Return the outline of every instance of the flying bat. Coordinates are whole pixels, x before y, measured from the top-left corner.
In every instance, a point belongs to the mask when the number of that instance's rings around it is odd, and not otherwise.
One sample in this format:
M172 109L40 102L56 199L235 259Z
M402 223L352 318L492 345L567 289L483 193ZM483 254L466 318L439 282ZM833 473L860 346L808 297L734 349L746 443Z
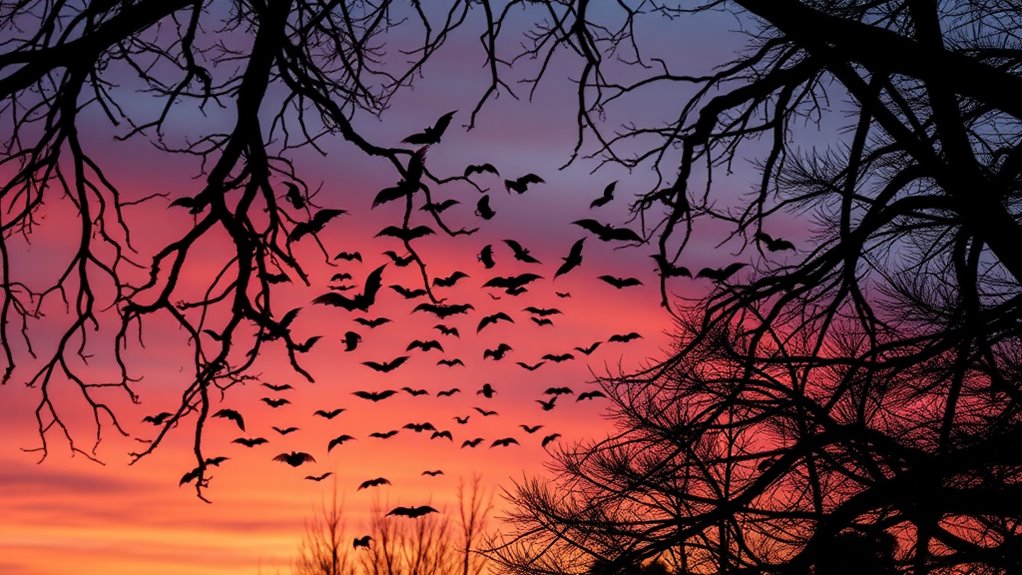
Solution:
M375 402L387 399L397 393L395 390L384 390L376 392L364 391L359 390L352 393L357 397Z
M319 475L308 475L303 479L310 480L315 482L319 482L332 475L334 473L329 471Z
M642 285L642 281L637 278L633 277L622 278L610 275L602 275L597 278L618 289L635 286Z
M523 429L527 433L532 434L544 427L542 424L532 426L521 424L518 426Z
M596 390L593 391L580 393L576 398L576 402L586 400L590 400L601 397L605 398L607 396L600 391Z
M383 477L379 477L367 480L362 482L356 490L360 490L381 485L391 485L391 482L387 479Z
M371 437L383 439L387 439L399 433L399 430L390 430L385 432L373 432L368 435Z
M696 277L699 278L708 278L715 282L722 282L728 279L747 264L739 262L735 262L723 268L715 268L705 267L700 270Z
M475 410L485 417L494 415L498 415L498 412L493 410L486 410L482 408L478 407L474 407Z
M304 452L292 451L288 453L282 453L273 458L274 461L284 462L293 467L297 467L305 463L315 463L316 461L313 456Z
M439 341L434 339L422 341L422 340L415 339L406 346L406 351L410 351L414 349L420 349L424 352L427 352L433 349L443 351L443 348Z
M687 268L683 266L677 266L668 261L660 254L654 254L650 256L656 261L660 275L664 277L692 277L691 271Z
M422 476L428 476L435 477L439 475L444 475L444 471L438 469L436 470L426 470L421 473Z
M223 456L218 456L211 458L206 458L204 461L206 465L218 466L225 461L230 458Z
M427 202L419 209L423 211L428 211L439 214L456 205L461 203L455 199L448 199L438 203Z
M491 448L500 446L507 447L513 445L520 445L518 441L513 437L504 437L506 438L495 439L491 444Z
M352 546L354 550L355 549L361 547L368 549L373 538L369 535L365 535L363 536L354 538Z
M197 480L201 472L201 467L196 467L182 476L179 482L179 487L187 483Z
M377 327L390 322L391 320L385 317L379 317L371 319L367 318L355 318L354 320L355 322L373 329Z
M481 389L477 391L477 395L483 395L485 398L490 399L496 394L496 390L492 386L490 383L484 383L481 388Z
M598 341L586 347L580 347L576 346L574 349L588 356L592 354L602 343L601 341Z
M555 291L555 295L560 298L570 298L572 293L568 292L559 292Z
M387 287L393 290L406 299L412 299L427 295L427 291L423 288L414 289L410 289L404 286L396 284L393 284Z
M345 411L345 408L336 408L328 411L321 409L316 410L313 415L322 417L328 420L332 420L336 416Z
M617 181L613 181L604 188L602 195L591 202L590 209L601 207L612 201L614 198L614 193Z
M339 446L348 441L355 439L353 436L347 434L343 434L331 439L328 443L328 454L335 446Z
M552 361L556 363L560 363L566 361L574 359L573 355L569 353L565 353L563 354L547 354L543 355L541 359Z
M416 306L412 312L423 311L432 313L440 319L444 319L453 315L464 314L471 310L476 309L470 304L441 304L423 303Z
M434 278L432 284L437 287L453 287L459 280L470 277L468 274L460 271L456 271L444 278L438 277Z
M366 361L362 363L375 371L383 373L388 373L399 367L410 358L407 356L400 356L388 362L384 362Z
M452 389L438 391L436 394L437 397L450 397L457 393L460 393L460 388L450 388Z
M322 336L317 335L310 337L303 342L299 343L294 343L290 345L290 348L299 353L306 353L320 340Z
M401 142L416 145L429 145L439 143L444 133L448 127L453 117L457 111L451 111L439 117L433 126L427 127L422 131L411 135L402 140Z
M437 361L437 365L443 365L448 367L461 366L465 365L461 359L457 358L451 359L444 358Z
M428 422L418 423L411 422L404 425L403 428L415 431L416 433L420 433L424 431L435 431L436 429L432 424Z
M294 426L290 426L286 428L276 427L278 426L272 426L272 429L281 435L287 435L294 432L299 430L299 428Z
M568 255L562 258L563 262L561 266L557 270L554 277L555 279L560 276L566 274L578 266L582 263L582 251L585 238L581 238L575 242L570 249Z
M621 241L642 243L643 239L635 232L628 228L616 228L607 224L602 224L594 219L583 219L572 222L595 235L599 239L606 242L613 241Z
M345 272L337 273L333 275L330 279L331 282L338 282L347 280L352 279L352 274Z
M441 431L434 431L431 435L431 439L446 438L453 442L452 433L448 430Z
M363 261L361 253L356 251L352 252L342 251L332 258L335 260L354 261L362 262Z
M517 241L505 238L504 243L510 247L516 260L528 263L534 263L538 264L541 262L529 254L529 250L525 248Z
M560 309L554 308L540 308L533 306L528 306L522 310L535 315L543 317L553 315L557 315L562 313Z
M330 209L321 209L316 212L308 222L300 222L295 225L288 236L288 243L297 241L309 233L316 233L322 230L327 223L331 220L346 213L346 210Z
M437 512L436 508L426 505L421 506L411 507L404 507L402 506L396 507L387 513L387 516L403 516L411 518L416 518L431 513Z
M276 392L281 392L293 389L293 386L289 384L273 384L264 382L260 385Z
M477 256L477 260L482 263L485 269L492 269L496 265L493 256L493 250L492 245L488 244L480 250Z
M342 340L345 346L345 350L343 351L350 352L356 349L362 338L357 332L351 331L347 331L345 334L344 339Z
M340 307L348 311L359 310L365 312L375 303L377 293L382 285L382 274L386 263L373 271L366 278L362 293L350 297L334 292L329 292L315 298L312 303Z
M401 240L407 242L430 235L435 233L433 229L425 225L421 225L413 228L394 226L387 226L375 235L375 237L393 237Z
M230 409L221 409L213 414L212 417L223 418L234 421L241 431L245 431L245 424L242 415L237 411Z
M550 443L556 440L561 437L561 433L554 433L544 437L541 443L541 447L546 447Z
M639 333L635 332L631 332L624 334L615 334L610 336L607 341L612 342L626 343L631 341L642 337Z
M524 273L516 276L499 276L492 278L482 285L485 287L492 287L504 289L508 293L515 291L534 281L543 277L532 273Z
M383 255L385 255L398 267L405 267L414 261L414 256L410 255L402 257L392 250L383 251Z
M274 284L287 283L291 281L289 276L284 273L260 273L259 278L270 284Z
M549 411L553 409L555 405L558 395L553 395L550 399L545 401L543 400L534 400L539 403L544 411Z
M284 182L287 189L285 196L286 200L296 209L304 209L306 206L306 202L304 196L303 196L299 187L293 183L289 182Z
M428 394L428 391L425 389L414 389L408 386L403 386L402 390L414 397Z
M542 183L546 183L543 179L537 175L532 173L529 173L514 180L506 179L505 182L505 187L508 193L514 191L519 194L523 194L527 191L529 184Z
M467 424L471 416L470 415L462 417L456 416L452 417L458 424L463 425Z
M788 250L796 251L795 244L787 240L780 238L774 238L763 231L755 233L754 238L758 241L766 244L767 251L774 252Z
M540 326L544 326L553 325L553 321L549 318L545 318L529 317L536 325Z
M250 448L261 444L268 443L267 439L261 437L251 438L240 437L233 440L232 443L237 443Z
M442 335L449 336L460 337L459 330L455 327L449 327L443 324L437 324L433 328L440 331Z
M512 350L511 346L506 343L500 343L496 349L485 349L483 353L483 359L491 358L496 361L502 360L507 351L511 351Z
M544 391L544 394L553 395L573 394L574 392L570 387L551 387Z
M490 173L500 176L498 171L491 163L484 163L482 164L471 164L466 167L464 171L464 177L468 177L476 173Z
M461 448L469 447L470 448L474 448L478 446L482 442L484 438L479 437L472 439L463 441Z
M487 325L495 324L499 321L506 321L510 323L514 323L514 320L510 316L503 312L498 312L494 314L485 316L479 323L477 327L477 333L481 332Z
M483 195L477 202L474 214L485 220L490 220L496 215L490 205L490 199L489 195Z
M290 401L285 398L274 398L265 397L261 398L261 402L262 401L272 408L276 408L290 403Z
M528 364L519 360L516 364L531 372L536 370L546 362L542 361L532 364Z

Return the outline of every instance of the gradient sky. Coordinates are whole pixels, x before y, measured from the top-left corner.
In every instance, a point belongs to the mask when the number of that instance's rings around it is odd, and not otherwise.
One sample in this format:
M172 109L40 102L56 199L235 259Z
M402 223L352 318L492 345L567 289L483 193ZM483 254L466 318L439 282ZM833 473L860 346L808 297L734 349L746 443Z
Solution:
M237 409L246 416L247 434L225 420L210 420L205 451L231 458L214 472L209 505L197 499L191 486L177 487L179 477L193 467L188 429L171 435L156 453L129 467L127 454L139 445L109 432L97 451L103 465L70 455L59 437L52 434L51 456L37 465L38 455L21 451L39 444L32 412L39 396L17 379L0 391L0 574L49 575L64 573L219 575L287 571L301 536L303 524L333 485L302 480L306 474L333 471L353 535L362 533L371 504L450 506L458 481L481 472L489 489L508 488L514 479L543 473L550 456L538 445L544 433L560 432L563 445L607 433L606 400L579 403L563 396L555 410L544 413L535 402L549 386L570 386L578 392L594 389L593 376L637 368L670 348L671 319L660 307L649 246L619 250L590 236L581 268L554 282L550 278L573 242L587 234L567 222L584 216L624 225L628 201L651 186L650 174L609 168L590 174L596 163L583 161L560 172L574 140L573 69L560 62L532 102L504 97L485 106L478 130L464 131L468 111L483 87L475 38L469 35L439 54L415 89L401 95L382 119L362 118L357 124L377 142L392 146L449 110L460 110L442 143L428 151L429 169L441 175L459 173L469 163L493 162L502 178L484 175L476 180L489 188L497 216L472 237L425 239L418 244L433 276L464 269L471 277L442 293L452 302L472 302L476 312L444 321L461 329L461 339L439 336L435 316L408 313L413 305L385 288L370 314L397 320L374 330L353 324L354 314L309 303L325 290L331 274L348 271L359 285L367 273L387 260L379 253L400 245L371 237L401 215L397 205L368 210L377 190L394 183L394 170L338 141L325 142L326 157L311 153L298 157L301 174L312 186L323 184L315 202L351 212L329 224L320 237L329 253L359 249L366 260L328 267L311 237L297 248L312 273L312 286L282 288L276 308L304 307L292 327L300 337L325 336L304 360L317 382L310 385L288 370L281 346L268 345L254 368L263 381L294 384L294 390L276 394L256 383L231 389L217 406ZM117 402L125 427L142 438L154 430L141 418L174 407L191 363L182 333L153 324L146 332L145 348L131 351L141 405ZM104 163L119 186L137 197L167 191L172 199L194 192L196 167L190 158L170 158L138 143L114 143L109 126L85 118L91 152ZM729 18L651 23L646 47L700 73L729 56ZM12 266L44 282L65 260L75 218L55 203L29 243L13 256ZM143 255L187 228L192 218L161 200L126 211ZM516 365L634 330L644 337L628 344L604 343L590 356L528 372ZM489 277L534 270L545 278L520 297L491 300L479 286ZM657 93L611 111L616 118L670 116L681 101L677 94ZM388 375L378 375L360 362L396 358L412 339L439 338L446 351L411 351L408 363ZM437 195L462 201L448 213L454 227L478 225L472 211L479 194L467 186L450 185ZM367 435L421 420L454 432L454 444L405 430L385 442ZM89 417L67 385L58 399L76 433L90 434ZM430 397L399 395L375 405L350 395L357 389L399 389L403 386L429 389ZM197 287L221 260L213 240L188 272ZM522 196L505 194L501 181L531 171L547 180ZM689 268L727 263L709 240L690 251ZM293 469L270 459L292 448L311 452L318 462ZM543 262L536 267L514 261L501 239L516 238ZM531 305L561 309L552 326L535 326L521 309ZM608 182L619 179L616 202L591 213L588 206ZM640 277L645 286L617 290L594 279L601 274ZM515 325L496 325L474 334L480 316L500 310L513 315ZM37 326L40 347L63 313L55 304ZM482 361L481 350L507 341L514 349L502 362ZM677 280L671 286L679 294L698 295L710 286L705 280ZM499 267L487 272L475 259L479 248L493 243ZM415 287L416 275L390 265L383 281ZM358 351L346 355L338 339L350 328L365 336ZM90 369L99 379L110 372L109 358L98 345ZM229 442L240 435L268 437L271 444L248 449ZM355 491L361 480L386 476L394 485ZM310 416L316 408L346 407L332 422ZM343 432L358 438L327 453L326 441ZM275 410L259 402L263 396L285 396L293 403ZM515 436L523 445L491 449L488 442L503 436ZM440 357L462 357L468 366L451 368L434 365ZM484 382L492 383L499 395L488 401L475 393ZM298 425L300 431L281 438L270 427ZM479 449L459 449L462 440L485 437ZM463 392L451 398L436 398L436 391L455 387ZM524 433L518 424L544 424L534 436ZM182 117L176 125L182 135L197 118ZM499 415L484 419L473 407L498 410ZM425 469L444 469L444 477L421 477ZM22 348L22 378L33 363ZM456 425L452 417L472 414L468 425ZM571 292L571 299L556 298L554 290Z

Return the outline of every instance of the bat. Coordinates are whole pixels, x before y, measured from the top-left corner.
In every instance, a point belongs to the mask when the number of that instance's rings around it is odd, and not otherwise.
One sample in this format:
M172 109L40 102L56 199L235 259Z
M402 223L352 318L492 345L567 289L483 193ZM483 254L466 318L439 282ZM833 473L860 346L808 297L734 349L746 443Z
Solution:
M414 257L410 255L403 257L397 255L397 253L391 250L389 250L382 253L387 256L391 259L395 266L400 267L405 267L414 261Z
M276 392L281 392L293 389L293 386L289 384L273 384L264 382L260 385Z
M480 390L477 391L477 395L483 395L485 398L490 399L496 394L496 390L494 389L490 383L484 383Z
M355 350L360 342L362 338L359 334L353 331L347 331L342 342L344 343L346 352L350 352Z
M524 362L518 361L517 364L523 368L531 372L536 370L543 365L546 361L541 361L531 365Z
M434 326L434 329L439 330L442 335L449 336L460 337L459 330L455 327L449 327L443 324L438 324Z
M566 361L574 359L573 355L569 353L565 353L563 354L547 354L543 355L541 359L552 361L556 363L560 363Z
M543 400L534 400L539 403L544 411L550 411L554 408L558 395L553 395L550 399L545 401Z
M643 239L631 229L627 228L616 228L607 224L602 224L594 219L581 219L571 223L579 226L595 235L599 239L604 242L615 241L621 241L642 243Z
M331 282L337 281L338 282L347 280L352 279L352 274L345 272L337 273L333 275L330 279Z
M328 420L332 420L336 416L345 411L345 408L336 408L328 411L321 409L316 410L313 415L322 417Z
M553 325L553 321L549 318L545 318L529 317L536 325L540 326L544 326Z
M304 452L292 451L288 453L281 453L272 459L275 461L283 462L293 467L297 467L305 463L315 463L316 461L313 456Z
M469 447L470 448L474 448L478 446L482 442L484 438L478 437L471 440L466 440L462 442L461 448Z
M414 397L428 394L428 391L424 389L414 389L410 387L406 386L401 389Z
M474 407L475 410L485 417L494 415L498 415L497 411L490 410L486 410L482 408L478 407Z
M568 387L551 387L544 391L544 394L553 395L573 394L574 393L572 389Z
M322 336L316 335L317 336L312 336L303 342L301 343L294 343L290 345L290 348L299 353L306 353L320 340Z
M521 424L518 426L523 429L527 433L532 434L544 427L543 425L536 425L532 426Z
M458 111L451 111L441 116L434 125L426 128L422 131L411 135L402 140L401 142L416 145L429 145L439 143L444 133L448 127L454 115Z
M414 349L420 349L424 352L427 352L433 349L443 351L443 348L439 341L435 340L427 340L425 341L416 339L409 343L405 351L410 351Z
M173 416L173 414L169 412L162 412L155 415L146 416L141 420L144 422L150 423L156 426L162 425L167 419Z
M439 475L444 475L444 471L438 469L436 470L426 470L421 473L422 476L428 476L435 477Z
M352 393L357 397L375 402L387 399L397 393L395 390L384 390L376 392L362 391L360 390Z
M381 317L372 319L366 318L355 318L355 322L373 329L379 326L390 322L391 320L385 317Z
M375 197L371 205L371 210L379 206L405 197L417 191L419 187L419 181L410 182L406 179L400 181L394 186L385 188L379 191Z
M339 446L348 441L355 439L353 436L347 434L343 434L331 439L328 443L328 454L335 446Z
M529 184L546 183L543 179L537 175L532 173L529 173L514 180L506 179L504 183L508 193L514 191L519 194L523 194L527 191Z
M296 209L304 209L306 206L306 202L304 196L303 196L299 187L293 183L289 182L284 182L287 189L285 196L286 200Z
M491 444L491 448L500 446L507 447L513 445L520 445L518 441L513 437L504 437L506 438L495 439Z
M290 403L290 401L285 398L274 398L265 397L261 398L261 402L262 401L272 408L276 408Z
M366 278L362 293L349 297L339 293L331 292L316 297L312 303L340 307L348 311L358 310L365 312L375 303L377 293L382 285L382 274L387 265L385 264L372 271Z
M499 321L506 321L510 323L514 323L514 320L510 316L503 312L499 312L494 314L486 316L480 321L477 327L477 334L490 324L495 324Z
M356 261L361 262L363 261L361 253L356 251L352 252L342 251L332 258L335 260Z
M361 547L368 549L373 538L369 535L365 535L363 536L354 538L352 545L353 549Z
M468 416L461 417L457 416L452 417L458 424L463 425L467 424L471 416L470 415Z
M337 217L347 213L346 210L330 209L321 209L316 212L308 222L300 222L295 225L288 236L288 243L297 241L306 235L312 233L316 233L322 230L329 221Z
M284 273L270 274L272 273L260 273L259 278L269 284L273 284L288 283L291 281L289 276Z
M614 198L614 193L617 181L613 181L604 188L601 196L591 202L590 209L601 207L612 201Z
M356 490L360 490L372 487L383 485L391 485L391 482L387 479L383 477L378 477L376 478L367 480L362 482Z
M544 437L541 443L541 447L546 447L550 443L556 440L561 437L561 433L554 433Z
M208 458L203 462L207 465L218 466L225 461L230 458L223 456L216 456L218 457Z
M418 423L411 422L404 425L402 429L408 429L418 433L425 431L435 431L436 429L432 424L428 422Z
M512 350L511 346L506 343L500 343L496 349L485 349L483 352L483 359L491 358L497 361L501 360L505 356L506 352Z
M181 478L179 482L179 487L185 484L195 480L199 477L201 471L201 467L197 467L192 470L184 474Z
M453 287L459 280L470 277L468 274L460 271L456 271L446 277L437 277L433 279L432 285L439 287Z
M615 342L626 343L631 341L642 337L639 333L635 332L630 332L625 334L616 334L609 337L607 341L610 342Z
M437 512L436 508L426 505L413 507L406 507L400 506L393 509L386 514L388 516L394 515L395 516L403 516L411 518L416 518L431 513Z
M484 163L482 164L471 164L466 167L464 171L464 177L468 177L476 173L490 173L500 176L498 171L491 163Z
M460 393L460 388L450 388L452 389L438 391L436 395L438 397L450 397L457 393Z
M406 243L435 233L433 229L428 226L421 225L413 228L394 226L387 226L375 235L375 237L393 237L401 240Z
M621 278L610 275L602 275L597 278L618 289L635 286L642 285L642 281L634 277Z
M490 199L489 195L483 195L477 202L475 211L474 212L477 216L487 221L491 219L496 215L490 205Z
M441 431L434 431L431 435L431 439L443 438L447 438L451 441L453 441L452 433L448 430Z
M393 290L406 299L412 299L427 295L427 292L424 288L412 289L397 284L393 284L387 287Z
M524 311L538 316L545 317L551 315L557 315L562 313L559 309L553 308L539 308L534 306L530 306L522 309Z
M715 268L705 267L700 270L696 277L699 278L708 278L715 282L722 282L728 279L747 264L739 262L735 262L723 268Z
M529 254L529 250L525 248L518 242L514 240L507 239L503 242L510 247L513 252L514 259L527 263L534 263L538 264L541 262Z
M383 373L388 373L399 367L409 359L409 356L400 356L390 361L381 363L373 361L361 362L375 371Z
M455 199L448 199L438 203L427 202L419 209L422 211L428 211L439 214L456 205L461 203Z
M593 391L580 393L576 398L576 402L587 400L591 400L595 398L601 397L605 398L607 396L599 390L595 390Z
M795 251L796 249L794 244L787 240L780 238L774 238L768 234L761 231L754 234L754 239L765 244L768 251L773 252L788 250Z
M598 341L586 347L579 347L577 346L573 348L587 356L591 355L602 343L601 341Z
M563 262L556 272L554 278L564 275L576 268L582 263L582 251L585 239L584 237L575 242L570 249L568 255L562 258Z
M485 287L492 287L504 289L509 295L516 295L513 293L530 283L543 277L532 273L526 273L515 276L499 276L492 278L482 285Z
M399 430L390 430L385 432L372 432L369 436L374 438L387 439L399 433Z
M571 296L570 292L556 292L555 290L555 295L560 298L567 298L571 297Z
M659 274L663 277L692 277L691 271L687 268L682 266L677 266L666 260L666 258L660 254L654 254L650 256L657 262Z
M240 444L250 448L258 445L268 443L267 439L261 437L251 438L240 437L233 440L232 443Z
M492 269L496 265L493 259L493 250L492 245L488 244L480 250L477 256L477 260L482 263L485 269Z
M445 358L437 361L437 365L443 365L448 367L461 366L465 366L464 362L460 358L449 359Z
M294 432L299 430L299 428L294 426L290 426L286 428L281 428L276 426L272 426L272 429L281 435L287 435Z
M441 304L423 303L416 306L412 312L423 311L432 313L440 319L444 319L453 315L464 314L471 310L476 309L470 304Z
M329 471L319 475L308 475L303 479L310 480L316 482L320 482L326 478L332 475L334 473Z

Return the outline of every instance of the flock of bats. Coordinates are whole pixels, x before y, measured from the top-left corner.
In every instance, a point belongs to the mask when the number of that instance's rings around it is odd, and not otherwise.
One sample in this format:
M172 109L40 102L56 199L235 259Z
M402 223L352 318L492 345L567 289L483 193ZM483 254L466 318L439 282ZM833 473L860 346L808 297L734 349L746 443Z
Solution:
M413 256L387 251L382 253L390 262L374 268L358 286L349 270L333 274L329 291L313 299L313 304L361 313L352 320L369 331L390 322L390 318L369 315L376 304L388 266L407 267L414 262ZM443 338L461 338L459 326L449 325L449 321L474 311L472 303L450 303L441 299L417 303L411 313L433 314L440 321L434 327L438 336L413 339L401 355L382 361L361 361L363 365L383 376L402 367L413 354L444 353ZM422 146L410 159L401 182L380 191L371 203L374 208L419 192L427 147L439 142L456 112L441 115L435 124L405 139L405 143ZM616 245L637 246L645 240L631 228L614 226L588 218L571 222L589 234L574 242L552 275L555 279L576 270L582 264L585 241L590 237ZM481 284L494 300L525 293L533 283L545 277L531 272L497 276L497 252L492 244L484 246L477 254L478 263L493 276ZM627 343L642 337L638 332L628 332L576 347L569 353L546 353L537 362L516 361L517 365L531 373L547 363L560 363L591 354L604 343ZM320 209L306 222L295 224L287 238L291 242L321 231L329 221L343 214L344 210ZM430 433L430 438L455 442L454 433L427 422L411 422L398 429L373 432L370 437L386 440L405 430L419 434ZM575 395L575 402L605 397L598 389L576 394L569 386L548 387L542 397L535 400L543 411L552 411L561 397ZM378 403L403 392L413 397L430 395L430 391L406 386L400 389L354 390L354 397ZM435 233L429 226L384 227L376 237L392 237L408 241ZM529 320L538 326L551 326L562 311L555 307L522 307ZM723 283L748 264L737 262L721 268L704 267L694 276ZM474 319L475 334L516 321L506 310ZM542 178L532 173L503 181L507 193L525 194L531 186L545 183ZM520 242L508 238L503 241L514 261L541 267L542 263ZM295 467L316 463L315 456L302 450L279 453L273 460ZM769 251L796 250L792 242L759 231L753 238ZM666 277L693 277L689 270L655 254L658 273ZM456 271L447 276L432 278L431 289L449 288L471 278L469 273ZM279 395L261 399L270 408L278 408L291 402L280 394L292 388L289 384L261 384ZM619 290L642 285L640 278L606 275L596 278ZM387 514L414 518L438 511L427 505L412 507L396 507ZM502 361L513 348L505 342L482 351L482 361ZM406 300L425 298L429 291L391 283L388 288ZM356 352L364 335L349 329L339 341L344 352ZM225 408L215 412L211 417L230 420L244 433L246 424L240 412ZM590 205L590 210L605 206L614 200L616 182L611 182ZM288 183L285 199L300 210L307 202L296 185ZM485 191L474 213L485 221L495 216ZM242 435L231 442L249 448L271 442L266 437ZM467 166L464 177L488 173L499 176L498 170L489 163ZM333 260L350 264L364 261L361 252L341 251ZM518 438L510 435L489 440L490 448L519 445ZM345 412L345 408L317 409L312 416L330 420ZM427 203L422 209L439 213L459 203L451 199L438 203ZM326 442L327 453L355 437L343 433ZM466 365L462 357L442 357L435 364L452 368ZM492 399L498 391L488 382L474 392L485 399ZM292 347L298 352L308 352L322 337L315 336ZM388 479L379 477L361 482L359 490L390 484ZM462 449L476 448L488 440L472 436L459 442ZM166 412L144 418L145 422L160 426L172 415ZM201 473L198 467L182 476L180 486L198 479ZM541 434L540 445L544 448L561 437L559 433ZM435 397L450 397L463 391L457 387L435 391ZM299 311L293 309L278 322L286 330ZM298 431L298 427L271 427L280 437ZM544 425L518 425L529 436L538 433ZM371 536L355 538L353 547L369 547ZM317 482L331 476L331 472L305 476L306 480ZM467 425L471 415L457 415L452 418L458 426ZM497 411L474 407L481 417L497 416ZM207 458L205 465L219 466L227 457ZM185 197L173 205L192 207L198 202ZM443 475L442 469L423 471L426 476ZM571 293L554 291L557 298L569 298ZM216 339L217 333L206 329L206 334Z

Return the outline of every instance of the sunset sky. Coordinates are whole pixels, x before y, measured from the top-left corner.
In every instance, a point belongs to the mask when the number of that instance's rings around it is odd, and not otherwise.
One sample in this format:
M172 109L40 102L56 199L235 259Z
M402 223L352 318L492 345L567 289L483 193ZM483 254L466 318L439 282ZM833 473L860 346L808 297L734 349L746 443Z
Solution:
M474 312L444 320L410 310L424 299L406 301L386 286L422 287L416 270L387 265L377 304L365 315L313 304L336 273L349 272L358 287L373 269L390 261L381 252L402 249L398 241L372 237L384 226L400 222L401 208L392 204L369 210L374 194L395 182L395 171L380 160L369 159L339 139L320 142L327 155L306 150L296 156L298 170L314 190L318 206L349 210L318 234L328 257L342 251L360 251L363 263L329 261L311 236L296 248L312 278L309 288L295 282L279 290L277 309L302 308L292 327L301 337L324 337L302 360L317 381L308 384L289 369L282 345L266 345L252 372L260 379L231 389L214 405L243 412L247 431L222 418L207 423L206 453L230 458L214 470L206 504L177 480L193 467L190 428L174 433L151 455L130 467L128 454L143 445L105 428L95 462L71 455L59 431L48 432L50 456L38 463L40 439L33 412L40 400L38 390L24 386L34 361L19 342L21 368L0 394L0 573L10 575L102 574L195 575L286 573L307 520L335 483L347 511L350 535L361 534L371 504L452 506L458 482L481 473L488 490L509 489L515 479L544 474L549 455L539 444L545 434L561 433L560 446L608 433L607 399L577 402L574 396L561 397L551 412L536 403L548 386L569 386L577 393L598 389L594 377L640 368L670 350L672 319L660 306L651 247L601 242L569 222L587 217L640 230L638 221L628 222L627 204L654 184L651 173L607 167L591 174L598 162L582 159L563 171L575 137L574 67L561 61L531 99L502 97L485 105L475 130L466 132L467 114L486 85L475 35L467 32L440 52L413 89L403 92L381 118L359 117L356 126L380 145L393 146L450 110L458 111L442 142L430 148L426 162L439 175L460 174L467 164L494 163L501 175L481 174L474 180L487 188L497 217L485 223L472 214L480 194L460 183L440 187L437 196L461 201L445 214L453 227L482 227L469 237L430 237L417 243L434 278L462 269L470 277L439 292L451 302L472 303ZM198 167L192 157L169 157L138 140L114 142L117 132L94 110L83 121L88 145L121 189L134 198L164 192L167 197L126 209L142 261L193 223L186 210L167 207L171 200L196 192ZM151 438L155 428L141 419L175 407L193 360L184 334L153 323L129 353L141 403L133 405L112 391L109 397L128 433ZM692 74L729 59L734 21L720 14L671 23L650 17L646 47ZM44 284L58 271L78 230L66 206L54 201L30 239L19 244L10 264ZM59 386L55 399L82 448L91 445L91 416L71 385ZM611 122L672 116L683 99L672 93L649 94L646 106L609 110ZM732 262L734 250L711 235L689 250L685 264L693 270ZM105 316L88 369L100 381L114 372L108 345L116 318ZM517 298L481 287L488 278L530 271L544 276ZM221 262L216 240L204 243L187 270L199 290ZM36 325L36 347L45 350L63 316L62 303L54 297ZM230 121L210 109L207 117L176 117L170 138L196 133L196 126ZM586 236L582 266L554 282L552 276L573 243ZM428 396L412 397L404 391L378 404L353 397L353 391L405 388L428 389ZM522 195L505 193L502 180L532 172L547 180ZM405 423L428 421L453 433L453 442L401 429ZM675 279L669 285L677 296L699 296L711 286L707 280ZM317 461L294 469L271 458L290 449L310 452ZM519 240L542 264L516 263L503 239ZM361 362L388 360L408 354L408 363L388 374L377 374ZM567 352L575 359L527 371L515 362L537 363L543 354ZM524 307L559 308L551 326L534 325ZM643 285L618 290L595 278L604 274L641 278ZM404 351L413 339L439 339L444 351ZM617 179L616 200L592 211L589 203ZM743 193L752 165L734 165L733 193ZM515 320L475 330L481 317L504 310ZM504 342L513 348L502 361L483 360L482 351ZM356 352L345 353L339 339L350 329L364 337ZM485 244L492 244L497 267L486 271L475 256ZM352 321L362 316L392 318L392 322L371 330ZM237 437L266 437L270 443L249 449L230 442ZM357 491L360 481L385 476L394 484ZM627 343L607 343L608 336L635 331L643 337ZM328 452L327 441L344 432L357 438ZM442 335L432 327L440 322L460 329L460 339ZM311 416L316 409L346 408L331 421ZM292 403L274 410L260 401L265 397L285 397ZM493 439L514 436L522 445L491 449ZM464 368L435 365L443 357L464 359ZM371 431L402 430L388 440L370 438ZM293 384L294 389L274 393L260 383ZM475 392L490 382L498 394L489 400ZM318 484L302 477L329 471L334 476ZM573 349L604 341L589 357ZM461 449L462 440L484 437L476 449ZM449 398L435 397L438 391L458 387L462 392ZM292 426L300 430L283 437L270 428ZM535 435L521 430L520 424L544 425ZM443 477L423 477L426 469L443 469ZM474 407L498 411L484 418ZM472 416L460 426L454 416Z

